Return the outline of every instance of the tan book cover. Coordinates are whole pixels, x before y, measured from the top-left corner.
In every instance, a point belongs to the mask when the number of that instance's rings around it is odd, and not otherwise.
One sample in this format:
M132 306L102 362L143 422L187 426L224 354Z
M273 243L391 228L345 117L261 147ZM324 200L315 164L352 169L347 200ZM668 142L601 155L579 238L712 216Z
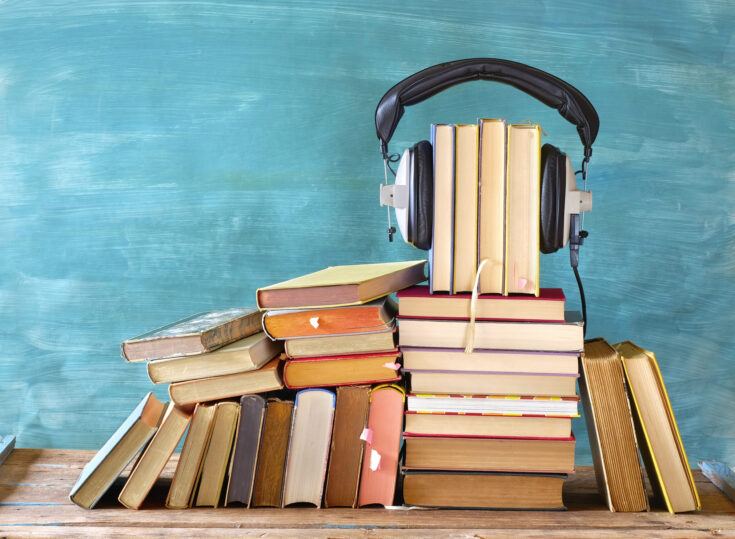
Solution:
M240 408L239 402L225 401L217 403L212 431L206 453L202 463L198 489L196 495L195 506L204 506L217 507L219 504L226 474L229 467L232 447L239 420Z
M455 193L455 202L453 282L452 293L472 291L477 267L477 223L478 181L478 136L479 130L477 125L467 124L457 124L456 129Z
M454 237L455 155L455 126L447 124L433 124L432 129L432 141L434 164L434 197L432 245L430 263L430 285L432 292L451 292L452 285Z

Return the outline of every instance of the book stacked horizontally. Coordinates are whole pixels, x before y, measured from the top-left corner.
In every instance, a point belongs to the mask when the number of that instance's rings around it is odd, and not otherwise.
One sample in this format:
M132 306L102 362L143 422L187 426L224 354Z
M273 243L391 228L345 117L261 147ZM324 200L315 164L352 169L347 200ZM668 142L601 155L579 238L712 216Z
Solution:
M72 502L91 509L139 454L117 498L126 507L137 509L141 506L182 438L186 435L166 501L166 508L238 504L277 507L298 503L333 506L392 505L395 487L405 396L403 387L389 383L401 380L395 342L395 305L388 294L423 281L425 261L335 267L258 290L258 308L234 309L198 314L123 342L121 355L131 362L145 362L152 383L167 384L171 403L161 402L150 392L83 470L70 494Z
M566 474L574 470L574 440L570 420L578 415L577 379L579 354L583 346L582 324L573 313L564 313L565 297L560 289L542 289L539 297L487 295L477 297L474 325L470 320L471 294L429 295L427 287L417 286L398 293L399 311L399 341L409 388L404 437L406 446L403 490L405 503L412 505L450 507L479 507L513 509L555 509L563 507L561 491Z

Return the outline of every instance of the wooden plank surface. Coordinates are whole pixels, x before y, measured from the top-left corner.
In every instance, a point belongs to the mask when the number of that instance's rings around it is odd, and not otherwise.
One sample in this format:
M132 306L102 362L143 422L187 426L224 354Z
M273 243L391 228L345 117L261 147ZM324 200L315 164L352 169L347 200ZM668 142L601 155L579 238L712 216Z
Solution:
M125 510L115 500L121 484L115 485L93 511L84 510L69 502L68 494L81 469L95 452L89 451L17 449L0 469L0 537L25 536L92 536L121 537L142 534L152 536L241 536L280 537L296 535L307 537L339 536L344 537L403 537L407 536L444 537L450 534L455 537L514 536L567 536L612 537L624 534L642 537L697 537L713 535L735 535L735 506L697 471L695 475L704 510L696 513L673 515L659 510L648 513L611 513L605 508L597 491L591 467L579 467L565 484L564 499L569 510L565 512L537 512L401 509L316 509L310 508L268 509L247 509L240 507L213 509L165 510L163 502L178 455L174 456L140 511Z

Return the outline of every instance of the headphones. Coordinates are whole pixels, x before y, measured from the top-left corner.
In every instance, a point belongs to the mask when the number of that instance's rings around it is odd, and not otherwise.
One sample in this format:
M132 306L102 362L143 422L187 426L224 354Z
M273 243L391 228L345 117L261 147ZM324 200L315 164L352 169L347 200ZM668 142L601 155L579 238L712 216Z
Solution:
M577 269L579 248L587 234L580 226L580 213L592 209L592 193L586 190L587 168L592 152L592 145L599 130L599 118L592 104L579 90L555 76L527 65L503 59L477 58L453 61L432 66L410 76L392 87L379 102L375 114L375 123L385 170L385 184L380 186L380 205L393 206L400 231L406 242L420 249L427 250L432 246L433 196L433 150L430 142L423 140L403 152L396 173L390 165L399 160L399 156L388 152L388 144L407 106L417 104L454 85L475 80L495 81L511 85L558 111L560 115L576 127L584 149L581 172L585 190L577 190L575 172L567 155L551 144L544 144L541 150L540 207L540 249L543 254L552 253L569 243L570 247L570 259L580 290L584 318L586 323L586 309L583 290ZM388 208L388 235L391 242L396 229L390 225L390 208ZM388 169L395 174L394 185L388 185Z

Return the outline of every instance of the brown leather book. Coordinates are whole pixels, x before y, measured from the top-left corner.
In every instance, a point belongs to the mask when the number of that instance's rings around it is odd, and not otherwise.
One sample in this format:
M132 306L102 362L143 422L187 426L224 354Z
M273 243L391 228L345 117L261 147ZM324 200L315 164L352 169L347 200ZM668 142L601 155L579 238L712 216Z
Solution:
M325 507L356 507L364 444L360 437L367 422L371 387L366 385L337 387L335 415L324 503Z
M249 506L254 482L255 473L266 403L265 399L259 395L243 395L240 400L241 411L239 425L233 454L230 465L229 479L225 502L227 506L233 502L238 502Z
M280 507L285 464L292 418L293 402L276 399L269 399L267 403L256 473L251 506L256 507Z

